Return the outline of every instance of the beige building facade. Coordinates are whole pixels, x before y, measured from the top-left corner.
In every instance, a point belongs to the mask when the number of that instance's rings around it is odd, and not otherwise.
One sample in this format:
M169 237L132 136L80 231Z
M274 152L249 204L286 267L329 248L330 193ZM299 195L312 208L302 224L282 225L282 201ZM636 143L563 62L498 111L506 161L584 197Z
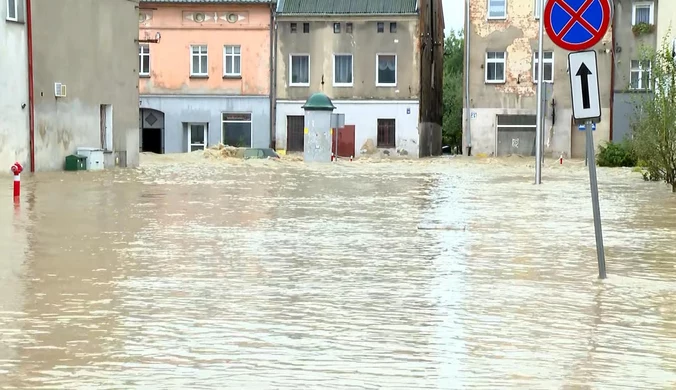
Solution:
M463 152L471 151L472 155L502 156L514 154L523 155L534 155L537 99L537 59L539 11L535 0L481 0L470 2L469 17L469 31L465 38L469 49L468 84L469 92L465 104L463 127ZM568 51L556 47L545 34L543 43L544 69L545 156L585 158L585 133L572 122L571 96L567 60ZM602 113L602 120L596 127L594 134L596 146L610 139L611 97L614 91L611 84L612 64L612 28L593 49L597 52Z

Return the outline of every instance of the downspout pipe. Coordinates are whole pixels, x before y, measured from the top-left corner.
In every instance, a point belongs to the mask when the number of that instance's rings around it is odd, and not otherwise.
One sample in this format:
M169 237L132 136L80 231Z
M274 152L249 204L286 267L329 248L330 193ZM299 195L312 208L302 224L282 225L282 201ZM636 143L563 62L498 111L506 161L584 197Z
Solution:
M470 38L470 0L466 0L466 6L465 4L466 11L465 20L466 22L464 35L465 39L465 90L466 112L466 131L467 155L471 157L472 139L470 115Z
M27 49L28 71L28 92L29 124L29 136L30 158L30 172L35 172L35 129L34 104L34 81L33 58L32 10L32 0L26 0L26 15L27 37Z
M611 58L611 69L610 80L609 123L609 141L613 141L613 128L614 120L613 122L614 102L615 76L616 71L615 52L616 39L615 32L615 15L614 10L612 10L611 27L611 52L610 50ZM612 1L610 6L614 7L614 3Z
M272 2L270 5L270 85L269 89L270 97L270 148L276 151L276 45L277 39L276 16L276 2Z

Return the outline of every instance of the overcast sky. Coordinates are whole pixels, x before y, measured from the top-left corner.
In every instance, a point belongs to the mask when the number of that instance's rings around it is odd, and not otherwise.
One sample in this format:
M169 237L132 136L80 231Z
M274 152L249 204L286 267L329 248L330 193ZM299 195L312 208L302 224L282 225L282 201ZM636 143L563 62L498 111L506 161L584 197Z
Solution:
M444 12L446 32L451 31L449 29L458 30L463 28L464 20L464 8L465 0L442 0Z

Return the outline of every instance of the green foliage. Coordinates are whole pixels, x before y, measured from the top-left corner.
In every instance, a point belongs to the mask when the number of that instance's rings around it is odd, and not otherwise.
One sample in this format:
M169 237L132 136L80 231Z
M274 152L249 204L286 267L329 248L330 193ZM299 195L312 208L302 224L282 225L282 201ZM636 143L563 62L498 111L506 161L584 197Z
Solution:
M638 162L630 142L628 141L617 143L609 142L605 145L599 146L599 151L597 157L597 165L604 167L632 167L636 166Z
M461 32L457 32L451 31L451 35L445 39L444 46L443 111L442 141L444 145L461 148L462 134L463 94L463 72L464 50L464 39Z
M672 191L676 193L676 108L676 64L671 52L670 43L665 40L659 50L645 51L643 56L645 60L651 61L651 70L653 79L651 81L652 92L648 94L641 94L636 103L635 114L631 124L633 135L633 144L636 155L644 165L647 172L646 180L662 180L672 186Z
M639 36L641 35L653 33L655 30L655 26L651 24L644 22L642 22L637 24L632 27L632 31L635 36Z

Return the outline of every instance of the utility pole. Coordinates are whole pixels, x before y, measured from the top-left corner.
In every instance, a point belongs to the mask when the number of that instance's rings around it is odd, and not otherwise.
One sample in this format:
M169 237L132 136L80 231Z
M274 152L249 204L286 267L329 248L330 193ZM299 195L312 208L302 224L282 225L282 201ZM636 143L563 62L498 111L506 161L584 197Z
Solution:
M538 68L537 91L536 125L536 154L535 177L535 184L541 184L542 174L543 140L544 133L543 120L543 97L543 75L544 70L543 57L543 37L544 23L543 19L545 0L537 0L539 5L539 25L538 48Z

